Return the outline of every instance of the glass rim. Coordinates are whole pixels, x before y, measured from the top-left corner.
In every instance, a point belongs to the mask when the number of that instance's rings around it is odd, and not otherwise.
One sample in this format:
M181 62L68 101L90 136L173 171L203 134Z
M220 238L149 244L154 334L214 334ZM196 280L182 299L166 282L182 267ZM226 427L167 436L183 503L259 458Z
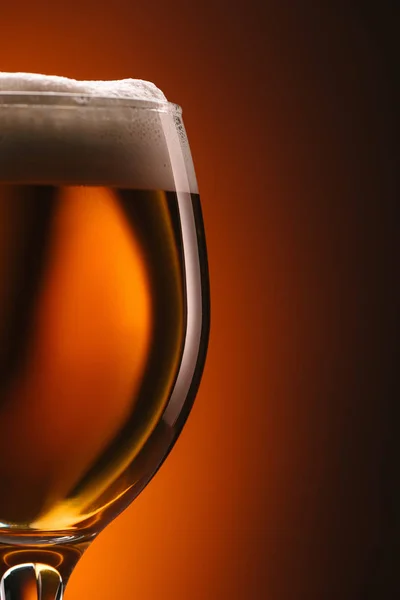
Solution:
M12 91L0 90L0 107L4 106L11 107L25 107L78 108L82 109L87 108L128 108L136 110L149 110L163 113L178 114L182 114L182 107L175 103L165 100L144 100L126 97L121 98L108 96L94 96L89 94L57 92L52 91L48 92L40 91Z

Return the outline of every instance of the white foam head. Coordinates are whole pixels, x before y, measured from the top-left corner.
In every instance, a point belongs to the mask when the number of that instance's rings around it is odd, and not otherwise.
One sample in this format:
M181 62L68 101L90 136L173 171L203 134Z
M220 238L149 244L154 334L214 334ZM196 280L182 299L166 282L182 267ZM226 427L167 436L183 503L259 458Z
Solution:
M190 152L180 114L173 110L162 91L152 83L144 80L128 79L113 81L80 81L64 77L25 73L0 73L0 95L6 98L0 105L0 180L23 178L30 180L38 177L41 181L48 172L55 181L65 179L64 183L76 179L76 183L108 184L135 187L143 189L164 189L197 192L197 187ZM151 101L159 104L156 111L135 106L135 102ZM59 99L64 96L77 97L76 103L67 105ZM14 100L19 95L25 98L29 95L36 97L34 106L27 100ZM99 99L111 99L101 105L92 102ZM124 102L116 104L110 101L119 99ZM82 103L82 97L86 97L89 103ZM42 97L44 102L38 102L37 97Z
M81 81L59 76L28 73L8 73L0 72L0 90L7 91L11 91L77 94L89 95L94 97L121 98L140 100L160 101L163 102L167 101L166 97L163 92L152 83L147 81L136 79L128 79L108 81Z

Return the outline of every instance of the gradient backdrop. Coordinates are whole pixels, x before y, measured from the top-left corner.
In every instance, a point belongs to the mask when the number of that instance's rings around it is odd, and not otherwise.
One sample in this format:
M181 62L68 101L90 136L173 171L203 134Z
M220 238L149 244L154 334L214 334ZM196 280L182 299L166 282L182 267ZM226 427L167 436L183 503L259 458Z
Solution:
M375 10L331 2L311 10L311 3L227 0L134 2L130 0L47 2L0 2L0 70L44 72L82 78L144 78L154 81L173 100L182 105L201 190L208 243L212 290L212 331L207 365L197 402L181 438L161 471L135 503L94 542L75 569L65 600L155 599L170 600L304 600L383 600L398 597L400 481L395 460L395 423L398 416L393 385L396 381L394 356L395 294L396 175L394 122L397 90L393 71L397 37L389 3L376 4Z

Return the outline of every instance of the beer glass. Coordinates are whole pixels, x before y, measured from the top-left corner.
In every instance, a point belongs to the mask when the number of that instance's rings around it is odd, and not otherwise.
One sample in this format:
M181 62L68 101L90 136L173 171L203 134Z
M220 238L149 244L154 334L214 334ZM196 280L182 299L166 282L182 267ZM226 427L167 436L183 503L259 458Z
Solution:
M167 101L93 96L77 93L29 91L1 91L0 96L0 556L1 600L60 600L71 572L87 546L146 486L171 449L186 420L198 388L205 359L209 326L209 295L205 242L198 190L180 107Z

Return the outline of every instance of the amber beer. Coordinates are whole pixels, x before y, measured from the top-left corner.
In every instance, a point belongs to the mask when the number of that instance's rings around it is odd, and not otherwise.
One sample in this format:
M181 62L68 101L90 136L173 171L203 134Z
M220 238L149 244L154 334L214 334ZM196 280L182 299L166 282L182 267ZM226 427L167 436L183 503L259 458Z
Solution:
M122 103L117 115L100 102L93 116L71 116L71 107L46 107L46 98L28 112L19 99L6 119L0 115L0 306L0 522L3 532L80 530L99 518L150 470L149 463L157 458L157 445L168 445L160 418L176 382L186 334L186 296L179 202L198 202L196 193L176 192L158 114L141 122L139 113Z
M164 406L176 376L182 347L185 315L179 224L175 193L99 187L16 185L0 186L0 200L3 226L1 256L1 299L0 420L2 428L0 439L1 521L15 525L50 528L70 526L109 502L131 482L123 477L118 488L108 487L116 472L130 464L152 431Z

